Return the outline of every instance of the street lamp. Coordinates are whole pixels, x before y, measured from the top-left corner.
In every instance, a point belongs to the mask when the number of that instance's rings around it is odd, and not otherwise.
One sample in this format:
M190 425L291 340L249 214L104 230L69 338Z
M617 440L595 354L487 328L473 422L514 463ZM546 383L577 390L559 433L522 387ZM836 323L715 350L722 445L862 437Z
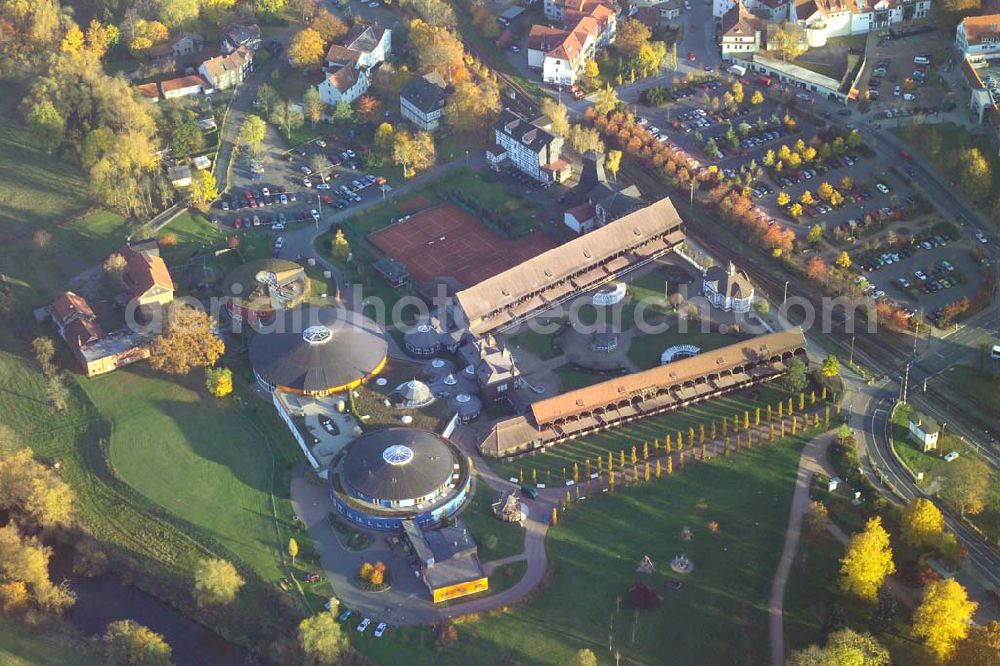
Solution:
M783 305L786 303L787 299L787 294L789 283L789 281L785 281L784 286Z

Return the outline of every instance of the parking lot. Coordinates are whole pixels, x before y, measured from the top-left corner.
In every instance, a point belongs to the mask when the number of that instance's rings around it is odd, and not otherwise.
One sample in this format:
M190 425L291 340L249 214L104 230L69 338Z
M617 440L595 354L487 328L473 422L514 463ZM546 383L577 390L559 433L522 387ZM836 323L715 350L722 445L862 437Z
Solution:
M793 202L801 200L806 190L818 201L817 191L821 183L827 182L845 196L844 203L838 207L819 204L826 211L814 206L805 206L803 219L808 225L821 224L828 238L843 235L836 232L838 227L851 230L843 237L850 237L859 232L857 223L867 216L881 217L886 216L893 217L914 202L911 193L894 175L881 168L875 160L846 155L839 163L844 165L831 168L820 167L801 172L799 176L786 175L770 180L777 191L759 198L759 203L769 208L776 217L789 218L776 204L778 192L786 192ZM850 191L840 186L845 177L852 179L854 184ZM879 187L879 183L886 187L884 192Z
M917 309L933 320L935 312L947 304L973 293L981 287L982 278L975 261L968 250L968 243L952 241L945 234L932 234L927 240L889 252L874 251L866 253L865 263L859 265L868 284L867 291L876 297L882 294L899 302L912 310Z
M245 150L237 156L233 169L232 190L221 198L213 215L221 223L236 228L252 228L279 233L294 225L311 223L319 224L328 212L351 207L366 199L383 196L383 186L387 192L391 189L383 179L358 168L358 154L348 144L333 137L317 140L291 150L282 149L283 137L277 136L269 126L263 154L255 160Z
M861 91L868 91L872 111L875 117L884 119L919 114L934 114L941 110L948 98L948 87L942 82L941 74L956 66L951 60L949 53L952 44L939 32L929 32L906 37L881 41L870 54L861 87Z

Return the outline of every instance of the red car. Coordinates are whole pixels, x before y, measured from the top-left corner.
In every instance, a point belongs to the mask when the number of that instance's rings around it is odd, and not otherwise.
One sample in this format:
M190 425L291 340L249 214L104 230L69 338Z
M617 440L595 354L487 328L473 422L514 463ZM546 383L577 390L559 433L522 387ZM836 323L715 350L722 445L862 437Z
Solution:
M333 205L334 201L330 195L324 194L320 196L321 201L325 204L329 205Z
M694 51L690 51L687 56L688 60L692 62L696 61L696 55Z

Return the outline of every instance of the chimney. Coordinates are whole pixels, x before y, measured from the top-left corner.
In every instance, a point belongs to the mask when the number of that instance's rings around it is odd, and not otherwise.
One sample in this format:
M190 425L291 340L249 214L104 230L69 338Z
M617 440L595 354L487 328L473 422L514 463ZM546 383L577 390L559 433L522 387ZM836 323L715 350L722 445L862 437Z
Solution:
M579 183L582 190L588 191L597 185L602 184L607 182L604 170L604 155L596 151L590 150L583 155L582 162L582 170Z

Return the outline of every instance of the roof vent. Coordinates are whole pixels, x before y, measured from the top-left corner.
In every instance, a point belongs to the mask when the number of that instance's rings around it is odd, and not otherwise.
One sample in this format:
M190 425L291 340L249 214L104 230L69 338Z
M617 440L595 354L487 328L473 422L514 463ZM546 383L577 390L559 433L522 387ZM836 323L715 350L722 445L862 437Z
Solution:
M551 278L552 276L552 272L548 269L544 269L544 275Z
M716 361L717 365L721 365L725 363L725 358L723 357L719 357Z
M585 249L584 251L583 249L583 256L588 259L592 258L592 255L589 250Z
M510 296L510 295L509 291L505 289L501 289L501 293L505 296Z
M637 237L642 235L642 233L638 227L637 227L633 229L633 232L636 237L637 235Z
M576 405L581 407L584 406L584 400L582 399L577 399L576 401Z

